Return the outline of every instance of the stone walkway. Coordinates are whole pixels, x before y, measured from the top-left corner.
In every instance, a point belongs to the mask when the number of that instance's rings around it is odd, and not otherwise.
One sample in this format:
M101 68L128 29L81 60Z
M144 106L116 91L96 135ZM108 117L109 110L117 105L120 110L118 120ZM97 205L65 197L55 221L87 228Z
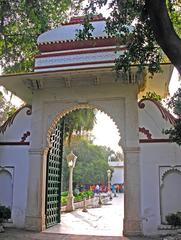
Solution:
M157 240L161 240L161 238L149 238L135 237L129 238L118 236L117 237L113 236L100 236L80 235L65 234L49 233L35 233L21 230L13 229L6 229L6 231L4 233L0 233L0 240L153 240L153 239Z
M7 228L5 232L0 234L0 240L144 240L148 240L152 239L159 240L168 240L165 238L143 238L139 237L135 238L130 238L122 237L122 224L124 212L123 211L123 203L124 197L122 193L117 197L113 198L112 203L111 202L106 205L104 205L100 208L94 208L88 209L88 212L84 212L80 209L75 211L71 213L61 214L61 223L41 233L37 233L20 230L11 228Z
M88 208L88 212L82 212L82 209L77 209L76 211L69 213L65 213L61 214L61 223L45 231L51 233L56 233L84 235L105 236L122 236L123 225L124 207L123 203L124 201L124 194L119 194L111 201L99 208Z

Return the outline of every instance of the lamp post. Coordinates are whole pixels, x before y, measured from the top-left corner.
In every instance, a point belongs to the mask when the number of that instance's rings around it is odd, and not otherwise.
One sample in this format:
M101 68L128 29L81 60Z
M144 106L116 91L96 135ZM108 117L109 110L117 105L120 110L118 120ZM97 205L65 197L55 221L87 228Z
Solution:
M73 186L73 169L75 166L76 161L77 157L72 151L66 156L68 166L69 168L69 187L68 196L66 210L68 212L70 212L74 210L74 202L73 189L72 184Z
M112 196L111 187L111 170L109 169L107 170L108 184L108 195L110 199L111 200L112 200Z

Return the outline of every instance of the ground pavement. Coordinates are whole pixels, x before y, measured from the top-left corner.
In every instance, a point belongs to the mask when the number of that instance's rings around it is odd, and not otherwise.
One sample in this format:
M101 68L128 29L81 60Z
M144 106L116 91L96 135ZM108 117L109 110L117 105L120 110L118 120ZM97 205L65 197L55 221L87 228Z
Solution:
M100 236L80 235L65 234L49 233L34 233L26 231L14 229L5 229L7 230L3 233L0 233L0 240L153 240L153 238L149 238L143 237L145 238L139 237L129 238L118 236ZM161 238L154 238L154 240L161 240Z
M123 201L124 197L123 194L119 194L119 196L115 197L112 201L105 205L99 208L88 208L88 212L82 212L82 208L71 213L61 214L61 223L41 233L35 233L22 230L12 229L6 229L5 233L0 233L0 240L141 240L143 239L148 240L153 238L143 238L139 237L135 238L126 238L122 237L122 224L124 212L123 211ZM154 238L158 240L162 238Z

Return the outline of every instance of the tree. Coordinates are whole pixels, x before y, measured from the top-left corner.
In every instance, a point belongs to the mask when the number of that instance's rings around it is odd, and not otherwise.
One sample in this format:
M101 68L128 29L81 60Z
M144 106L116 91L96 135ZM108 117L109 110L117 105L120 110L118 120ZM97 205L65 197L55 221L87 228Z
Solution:
M8 118L9 117L16 111L15 105L14 107L11 103L11 101L7 101L4 97L2 92L0 90L0 127Z
M65 119L65 140L68 146L70 147L70 145L73 135L76 136L80 136L87 135L89 131L90 131L93 129L94 125L96 122L96 110L92 109L80 109L73 111L66 115L64 119Z
M86 14L91 18L92 14L96 12L96 7L100 8L108 3L110 11L110 16L107 21L107 31L109 35L117 38L118 45L126 45L127 51L116 60L116 64L117 70L130 71L130 64L137 64L141 72L147 65L147 67L149 72L153 74L160 71L160 63L170 60L180 73L181 75L181 40L179 36L181 33L181 17L180 13L181 9L181 5L180 0L108 0L90 0L89 4L85 10ZM168 58L166 60L165 53Z
M168 135L169 135L169 139L173 142L176 142L180 147L181 143L181 88L179 88L175 94L171 97L167 104L168 106L173 112L176 116L175 122L174 126L169 129L164 131L165 134Z
M40 34L48 30L57 26L62 22L65 21L72 12L78 11L80 5L83 0L37 0L1 0L0 3L0 64L2 67L4 72L23 72L32 71L34 59L34 57L38 52L36 44L37 38Z
M72 147L73 151L77 157L76 165L74 171L74 182L78 184L94 184L99 183L106 184L107 180L107 171L109 168L108 161L108 157L111 153L112 152L109 148L102 146L97 146L93 144L88 140L85 138L79 138L78 140L74 139L72 142ZM67 189L68 177L68 168L66 160L64 156L63 165L63 187L65 191ZM65 148L64 155L65 157L69 150Z

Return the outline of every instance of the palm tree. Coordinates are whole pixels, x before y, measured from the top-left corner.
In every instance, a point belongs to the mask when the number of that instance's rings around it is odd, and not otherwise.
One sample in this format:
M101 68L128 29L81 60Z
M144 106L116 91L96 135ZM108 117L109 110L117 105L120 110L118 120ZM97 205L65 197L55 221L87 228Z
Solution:
M87 135L87 133L93 129L94 125L96 122L96 110L92 109L80 109L73 111L66 115L64 119L65 119L65 141L70 148L71 141L73 136L83 136Z

